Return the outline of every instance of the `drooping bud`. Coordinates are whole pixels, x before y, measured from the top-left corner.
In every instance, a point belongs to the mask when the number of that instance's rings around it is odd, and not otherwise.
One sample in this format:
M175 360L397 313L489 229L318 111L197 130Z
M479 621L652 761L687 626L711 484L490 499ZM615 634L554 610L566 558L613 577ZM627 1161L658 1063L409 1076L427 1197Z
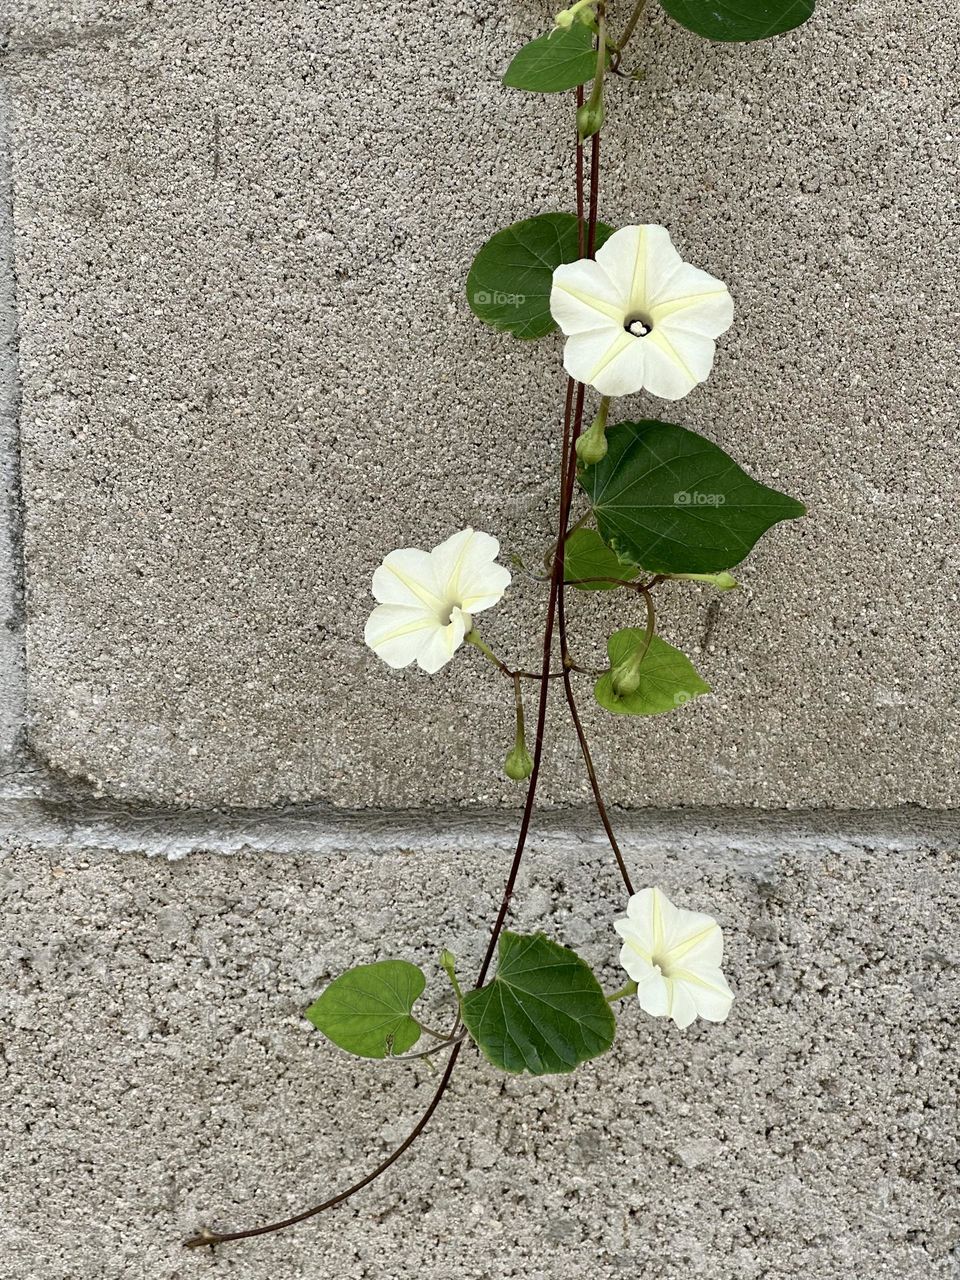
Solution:
M504 771L507 777L515 781L522 781L530 777L533 769L533 761L524 743L517 743L508 754L504 763Z
M641 679L641 667L648 648L647 641L645 637L639 645L625 658L611 668L611 681L614 692L620 698L628 697L637 692L639 688Z
M516 723L515 742L504 763L504 769L506 776L515 781L522 781L531 776L533 769L533 761L527 749L525 738L525 729L524 714L520 676L514 673L514 684Z

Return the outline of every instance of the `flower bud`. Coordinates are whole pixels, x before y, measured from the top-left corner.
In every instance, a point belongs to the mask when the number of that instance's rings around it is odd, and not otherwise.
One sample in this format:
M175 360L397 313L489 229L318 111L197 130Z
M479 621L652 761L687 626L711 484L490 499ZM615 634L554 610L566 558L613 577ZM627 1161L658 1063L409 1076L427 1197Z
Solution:
M605 117L602 99L596 102L589 101L577 110L577 121L578 133L582 142L600 131Z
M519 741L507 755L504 765L504 770L508 778L515 781L522 781L530 777L533 769L533 762L524 742Z
M579 437L576 443L576 451L580 463L585 466L596 464L604 458L608 450L604 422L598 417L584 434Z
M639 663L632 659L613 667L611 674L614 692L619 698L627 697L637 692L640 684L640 676Z
M611 669L611 681L614 692L620 698L628 697L637 692L639 688L641 679L641 667L647 651L648 645L645 637L636 649Z
M665 576L672 580L680 580L700 582L710 585L721 591L736 589L740 584L727 570L719 573L691 574L669 574Z
M595 5L596 0L578 0L572 6L561 11L554 18L554 29L569 30L576 21L591 28L596 23Z

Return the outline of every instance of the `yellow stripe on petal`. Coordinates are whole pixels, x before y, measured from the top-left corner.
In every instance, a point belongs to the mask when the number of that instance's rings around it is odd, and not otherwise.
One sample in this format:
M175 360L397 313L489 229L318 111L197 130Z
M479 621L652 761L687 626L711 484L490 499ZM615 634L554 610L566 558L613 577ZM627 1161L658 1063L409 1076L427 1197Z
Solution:
M623 330L617 340L613 342L585 381L592 384L598 375L606 368L632 343L639 340L633 335Z
M431 592L418 581L398 569L395 564L390 562L388 557L383 566L392 573L409 590L428 607L439 610L443 607L443 603L438 596Z
M701 380L690 369L686 363L680 356L676 349L663 334L660 330L654 327L644 340L651 343L658 347L662 352L682 370L693 386Z
M711 934L715 930L719 930L719 926L712 922L709 926L675 946L667 954L667 958L670 963L681 958Z
M679 311L684 310L699 303L712 298L721 297L729 293L725 287L715 290L693 294L656 304L650 308L650 317L655 323Z
M572 288L561 280L557 280L554 287L567 294L591 309L604 315L622 325L625 315L623 308L607 302L595 296L578 289Z

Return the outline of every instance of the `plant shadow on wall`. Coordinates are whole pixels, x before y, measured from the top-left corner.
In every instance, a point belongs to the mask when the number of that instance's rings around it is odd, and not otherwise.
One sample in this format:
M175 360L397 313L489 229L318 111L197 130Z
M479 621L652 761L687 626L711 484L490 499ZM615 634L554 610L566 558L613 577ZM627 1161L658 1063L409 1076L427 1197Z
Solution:
M420 968L399 958L355 967L329 984L306 1015L334 1044L359 1057L405 1061L446 1057L434 1096L403 1142L359 1181L293 1217L244 1230L202 1230L185 1242L188 1247L212 1246L284 1229L341 1204L386 1172L416 1141L444 1097L462 1050L473 1044L496 1070L535 1075L566 1073L605 1052L614 1041L617 1007L672 1019L681 1029L697 1018L725 1021L734 997L721 972L723 941L718 923L703 913L675 907L658 887L635 889L608 814L578 709L576 683L591 680L595 699L612 716L647 716L677 711L710 688L687 657L656 634L655 590L664 581L682 580L724 592L738 586L730 572L773 524L805 514L800 502L758 483L711 441L684 426L662 420L610 420L613 400L643 390L668 402L678 401L711 373L716 341L733 322L733 303L726 284L680 258L665 227L647 224L613 228L599 221L600 137L611 89L630 92L632 76L627 47L639 28L645 0L623 14L602 0L580 0L556 16L554 29L521 48L503 76L505 86L527 92L576 94L573 175L576 211L548 213L516 223L494 235L477 253L467 280L467 301L482 322L524 341L562 330L566 373L557 536L540 563L513 562L512 570L547 594L539 671L516 670L484 641L475 618L496 605L512 582L495 538L467 527L431 550L403 549L389 553L373 576L374 609L365 628L366 643L391 667L437 672L466 644L514 689L515 737L502 767L510 778L528 785L515 852L479 973L469 990L460 983L453 954L440 953L451 991L450 1027L427 1027L414 1011L427 982ZM522 936L505 928L536 801L549 696L555 685L563 690L597 808L627 895L626 913L613 920L627 982L606 994L588 965L570 949L540 933ZM673 20L710 40L761 40L798 26L813 13L811 0L659 0ZM566 594L569 589L626 595L630 619L609 636L607 667L593 671L575 658L568 627ZM528 740L524 690L532 686L536 705L532 737ZM600 397L584 430L588 391ZM587 509L573 517L577 488Z

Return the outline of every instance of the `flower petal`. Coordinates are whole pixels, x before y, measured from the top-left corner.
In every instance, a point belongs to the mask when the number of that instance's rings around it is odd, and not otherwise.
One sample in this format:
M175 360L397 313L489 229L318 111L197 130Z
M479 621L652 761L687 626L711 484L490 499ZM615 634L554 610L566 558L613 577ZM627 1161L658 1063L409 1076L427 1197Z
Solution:
M625 293L628 310L635 310L649 315L650 308L667 286L673 274L683 263L665 227L653 224L621 228L611 236L597 252L596 259L610 278L620 284Z
M434 613L419 605L415 607L393 604L380 604L372 611L365 626L364 637L366 643L381 659L394 669L405 667L418 658L430 642L433 635L442 629Z
M697 1015L696 1004L688 988L685 984L669 977L666 981L669 998L669 1015L680 1029L684 1029L693 1023Z
M465 613L474 614L489 608L498 603L512 580L510 571L498 563L479 567L464 575L461 584L461 603Z
M458 604L468 612L478 611L497 603L511 580L510 571L494 563L500 549L496 538L468 527L442 542L430 553L439 590L446 602Z
M701 966L717 967L721 964L723 955L723 936L720 927L712 917L704 913L680 910L680 917L672 945L666 953L665 958L672 970L677 967L698 972Z
M671 401L680 399L708 376L713 363L714 347L712 340L688 333L667 335L661 326L656 326L643 340L645 347L645 387L652 394Z
M711 1022L722 1022L726 1020L735 997L718 966L706 966L697 967L695 972L683 969L672 971L672 980L676 986L682 986L688 993L695 1007L697 1015Z
M434 674L447 664L463 641L466 629L464 616L458 608L453 608L449 625L438 626L430 634L417 656L417 662L421 669L429 674Z
M679 269L674 271L655 301L651 301L649 315L655 325L661 325L668 319L674 320L678 326L710 338L716 338L728 329L733 319L734 310L733 301L725 284L714 276L684 262Z
M613 281L600 264L588 258L556 267L554 272L550 300L551 315L566 335L583 333L612 323L622 330L627 313L627 290Z
M595 387L602 395L621 396L638 391L644 386L645 368L643 340L628 333L620 326L609 325L605 328L575 335L567 339L564 351L564 368L576 380Z
M614 928L624 941L620 954L620 963L632 980L639 981L648 976L653 967L652 954L648 944L648 940L628 917L614 921Z
M660 1017L668 1016L670 1009L670 996L667 982L657 968L649 967L648 973L641 979L635 978L638 984L637 999L642 1009L651 1016Z
M432 554L418 549L408 548L395 550L388 555L374 573L372 589L374 597L382 604L426 608L440 612L443 602L438 593Z
M642 890L631 896L627 904L627 918L636 930L636 937L651 955L662 955L671 947L679 933L680 912L659 888L653 887Z

